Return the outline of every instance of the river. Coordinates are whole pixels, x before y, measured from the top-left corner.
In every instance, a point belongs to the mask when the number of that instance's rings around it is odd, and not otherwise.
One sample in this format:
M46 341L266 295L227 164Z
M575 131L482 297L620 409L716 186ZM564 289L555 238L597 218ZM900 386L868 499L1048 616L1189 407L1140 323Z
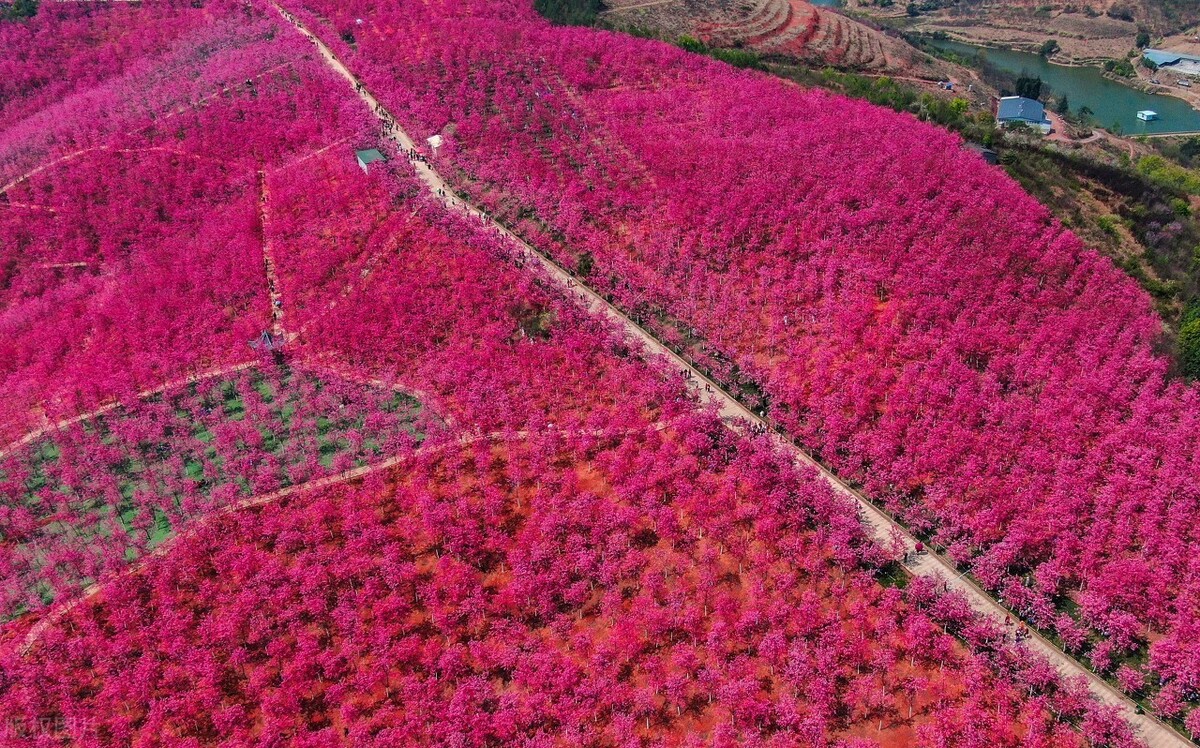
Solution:
M1110 129L1115 123L1125 135L1200 131L1200 113L1183 100L1170 96L1148 94L1105 78L1099 68L1056 65L1035 54L1009 50L982 48L949 40L931 40L932 45L969 57L980 55L997 68L1013 74L1029 73L1038 76L1057 94L1066 94L1073 112L1085 105L1093 111L1095 125ZM1138 110L1153 110L1159 114L1160 120L1146 123L1136 118ZM1163 83L1173 85L1178 75L1163 71L1159 76Z

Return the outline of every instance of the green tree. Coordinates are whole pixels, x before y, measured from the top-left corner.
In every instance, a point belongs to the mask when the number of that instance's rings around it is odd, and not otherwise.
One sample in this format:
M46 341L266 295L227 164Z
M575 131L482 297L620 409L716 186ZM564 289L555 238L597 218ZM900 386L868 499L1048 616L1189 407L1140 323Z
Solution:
M1040 47L1039 54L1043 57L1049 57L1060 51L1061 47L1057 41L1053 39L1049 39Z
M12 20L32 17L37 14L38 4L38 0L15 0L6 8L0 8L0 20Z
M1035 100L1040 99L1042 91L1043 83L1040 77L1026 74L1023 74L1016 79L1016 95Z
M562 25L591 26L595 24L603 7L601 0L534 0L534 6L537 12L555 24Z
M1200 156L1200 137L1194 136L1183 142L1180 148L1180 155L1186 162L1190 164Z
M1183 192L1194 195L1200 195L1200 173L1172 163L1160 155L1150 155L1139 158L1136 165L1138 171L1153 182L1168 189Z
M594 267L594 256L589 252L585 252L578 258L577 265L577 273L580 278L588 278Z
M762 65L758 54L748 50L736 49L710 48L707 53L712 57L737 67L744 68L761 68Z
M1181 369L1184 375L1193 378L1200 379L1200 302L1193 301L1184 316L1184 320L1179 333L1179 352Z
M1136 41L1136 46L1140 49L1148 47L1151 41L1150 34L1146 31L1141 31L1137 34Z

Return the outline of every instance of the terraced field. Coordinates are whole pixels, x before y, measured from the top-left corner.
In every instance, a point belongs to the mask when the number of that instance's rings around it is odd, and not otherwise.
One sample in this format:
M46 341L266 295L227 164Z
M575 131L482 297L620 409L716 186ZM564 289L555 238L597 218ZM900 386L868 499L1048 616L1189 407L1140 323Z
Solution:
M940 65L902 41L833 10L816 6L805 0L745 0L736 3L683 0L652 3L630 1L611 3L604 17L615 25L630 24L654 29L667 38L684 34L692 35L713 46L749 48L764 54L846 69L930 77L944 77Z

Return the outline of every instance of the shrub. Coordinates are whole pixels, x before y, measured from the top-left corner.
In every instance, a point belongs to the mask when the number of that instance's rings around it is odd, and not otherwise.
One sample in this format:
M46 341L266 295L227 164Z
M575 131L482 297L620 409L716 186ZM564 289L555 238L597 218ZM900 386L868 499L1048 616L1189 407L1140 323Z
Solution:
M1200 195L1200 173L1172 163L1160 155L1150 155L1139 158L1136 165L1139 172L1155 183L1173 191L1179 191L1194 195Z
M1200 379L1200 304L1193 302L1185 316L1180 328L1179 337L1180 362L1183 373L1194 379Z
M534 0L534 6L537 12L556 24L569 25L590 26L595 24L603 7L602 0Z

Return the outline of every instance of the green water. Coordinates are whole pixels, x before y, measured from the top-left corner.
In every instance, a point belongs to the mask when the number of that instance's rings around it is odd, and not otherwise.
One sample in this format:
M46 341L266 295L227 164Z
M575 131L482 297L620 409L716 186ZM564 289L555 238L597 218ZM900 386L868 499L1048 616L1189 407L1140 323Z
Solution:
M1038 76L1057 94L1066 94L1073 113L1085 105L1092 110L1095 124L1106 129L1118 125L1124 135L1200 131L1200 112L1182 100L1171 96L1144 93L1103 77L1101 69L1090 67L1073 67L1051 64L1039 55L1011 50L986 49L949 40L931 40L930 44L969 57L980 56L996 67L1012 74L1026 73ZM1159 120L1147 123L1137 119L1136 114L1140 110L1153 110L1159 114ZM1163 83L1173 84L1178 76L1165 71L1159 76Z
M843 3L843 0L810 0L811 4L824 7L841 7Z

